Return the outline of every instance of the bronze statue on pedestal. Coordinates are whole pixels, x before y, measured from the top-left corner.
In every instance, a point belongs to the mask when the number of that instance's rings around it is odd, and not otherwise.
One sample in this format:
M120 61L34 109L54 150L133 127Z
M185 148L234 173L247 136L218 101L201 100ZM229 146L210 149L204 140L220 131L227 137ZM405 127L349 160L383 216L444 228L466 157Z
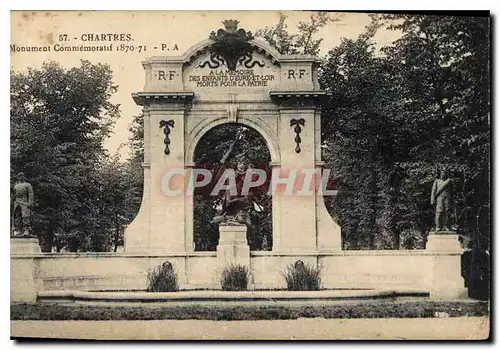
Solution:
M448 178L448 174L445 168L441 168L439 176L434 182L431 193L431 204L435 206L435 232L444 231L450 231L450 218L453 205L452 198L452 181Z

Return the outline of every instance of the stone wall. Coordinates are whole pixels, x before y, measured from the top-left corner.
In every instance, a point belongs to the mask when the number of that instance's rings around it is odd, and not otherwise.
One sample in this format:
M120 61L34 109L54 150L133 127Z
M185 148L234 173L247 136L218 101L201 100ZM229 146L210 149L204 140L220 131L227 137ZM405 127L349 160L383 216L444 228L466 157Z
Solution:
M142 290L146 289L147 271L167 260L171 262L179 274L180 289L219 288L219 271L216 252L197 252L188 254L166 255L140 255L117 253L79 253L65 254L51 253L17 254L11 256L11 266L13 275L18 275L18 271L25 271L27 262L33 262L33 270L34 286L40 290ZM327 288L378 288L406 287L430 289L434 259L437 253L422 250L420 251L346 251L327 253L316 253L302 254L267 252L252 252L250 261L255 289L273 289L286 287L282 273L288 264L292 264L299 259L308 264L320 266L322 270L322 287ZM15 302L19 293L24 293L22 286L14 283L11 287L11 296ZM449 255L456 256L456 252Z

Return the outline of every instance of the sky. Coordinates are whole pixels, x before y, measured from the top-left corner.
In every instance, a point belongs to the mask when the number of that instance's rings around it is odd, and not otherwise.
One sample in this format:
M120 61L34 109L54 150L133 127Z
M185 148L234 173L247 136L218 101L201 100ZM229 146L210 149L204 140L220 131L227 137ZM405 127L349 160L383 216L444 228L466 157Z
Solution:
M151 56L181 55L193 45L208 38L209 33L222 27L222 20L233 19L240 21L239 27L254 32L258 29L277 24L281 13L287 15L288 30L292 33L296 31L296 25L301 21L308 21L312 12L302 11L121 11L57 11L23 12L11 12L11 43L20 46L54 45L64 38L70 41L64 43L73 45L88 44L82 40L92 34L129 34L133 40L124 44L132 44L137 48L132 52L53 52L11 52L11 70L22 71L29 67L40 67L44 61L55 60L66 68L78 66L81 58L95 63L100 62L109 64L113 72L113 81L119 88L112 98L111 102L120 104L121 116L116 122L111 136L105 142L104 146L112 154L118 151L122 157L126 157L129 151L127 144L130 134L129 129L133 116L141 113L141 107L136 105L132 99L131 94L142 90L145 77L141 61ZM367 13L332 13L331 17L340 19L321 29L316 38L324 38L320 48L320 56L326 55L331 48L338 45L342 37L356 38L371 21ZM399 36L399 32L380 30L374 39L380 47L389 44ZM162 43L168 46L170 51L153 50L154 46L161 48ZM146 47L146 51L138 52L137 46ZM178 51L172 50L176 44Z

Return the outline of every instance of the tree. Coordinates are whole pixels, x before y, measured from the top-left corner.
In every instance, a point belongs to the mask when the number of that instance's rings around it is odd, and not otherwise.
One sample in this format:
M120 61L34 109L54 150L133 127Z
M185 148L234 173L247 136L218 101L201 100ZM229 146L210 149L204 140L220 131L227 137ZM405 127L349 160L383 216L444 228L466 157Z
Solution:
M287 16L281 13L279 23L274 27L269 27L267 25L264 29L260 29L255 32L256 38L261 37L279 52L282 54L296 54L299 52L295 46L296 35L290 35L287 30L287 24L285 23Z
M332 94L328 103L324 106L322 120L323 158L327 165L336 172L338 192L335 202L328 198L327 205L339 220L344 234L344 248L356 249L392 247L398 241L392 237L384 237L393 235L395 214L394 210L395 190L392 185L395 180L394 163L396 161L395 126L387 116L391 113L390 108L395 97L394 81L390 66L381 58L376 56L374 44L372 40L375 30L371 27L357 39L343 39L340 45L331 50L320 71L320 86Z
M131 135L129 142L130 150L129 157L126 162L125 166L126 170L130 177L130 188L126 189L129 195L127 202L127 206L131 208L128 212L128 222L132 221L139 209L141 204L143 193L144 173L142 165L144 161L144 116L140 114L133 117L133 120L129 128Z
M279 52L282 54L303 54L318 55L320 45L323 39L314 39L314 37L319 31L323 27L332 22L339 21L335 18L331 18L329 12L315 12L310 17L310 22L299 22L297 28L298 34L289 34L287 30L287 25L285 22L288 16L281 14L277 25L273 27L266 26L264 29L257 30L254 36L262 38Z
M117 88L112 82L112 73L109 66L82 61L80 66L66 70L54 62L45 63L40 69L29 68L26 72L11 72L11 181L14 182L18 172L23 171L35 189L35 204L33 222L33 231L40 237L44 251L49 251L55 246L73 251L89 245L93 235L99 231L99 219L95 201L96 175L100 162L106 155L102 145L103 140L109 135L111 126L119 115L119 106L108 101Z
M130 160L133 166L141 176L143 176L142 167L142 163L144 160L144 117L142 113L133 117L133 120L129 128L129 132L131 133L131 137L129 138L130 156Z
M105 247L107 251L111 248L116 252L118 247L123 245L123 241L124 225L131 221L139 209L141 194L137 190L134 171L131 170L129 163L120 160L118 152L112 157L107 158L101 165L97 175L98 194L96 192L96 199L101 230L100 229L101 236L99 240L95 240L91 250L98 251L101 247Z
M473 237L478 247L489 248L489 221L490 201L489 194L490 162L490 133L489 112L490 108L489 89L489 17L451 16L390 15L381 18L388 21L390 28L403 31L402 37L384 51L391 63L399 67L401 95L406 97L401 115L409 127L408 153L411 160L406 166L416 168L411 164L427 165L428 169L427 173L432 173L437 165L446 165L454 174L457 217L457 228L460 233Z
M422 16L418 15L390 15L378 17L357 40L344 39L340 46L331 50L320 72L320 85L333 93L323 112L323 131L326 160L339 174L339 195L335 201L328 203L334 214L341 219L345 246L353 248L399 247L401 243L422 248L425 237L433 225L433 210L429 202L429 190L439 166L447 166L454 175L458 233L483 238L479 244L488 244L489 230L489 64L488 19L479 17ZM375 52L371 38L384 21L390 28L402 31L402 36L391 45L382 48L382 54ZM383 232L389 233L389 241L384 238Z

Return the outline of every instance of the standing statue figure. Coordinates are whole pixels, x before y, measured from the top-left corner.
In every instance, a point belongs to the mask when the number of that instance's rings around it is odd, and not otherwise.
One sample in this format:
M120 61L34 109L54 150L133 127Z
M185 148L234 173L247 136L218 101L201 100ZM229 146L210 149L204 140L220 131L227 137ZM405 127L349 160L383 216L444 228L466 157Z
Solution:
M435 231L450 231L450 220L452 204L452 186L451 179L449 179L446 169L442 168L440 171L440 176L434 181L431 194L431 204L436 206L435 211Z
M13 192L14 198L12 217L13 235L17 236L20 235L29 235L31 230L31 209L34 202L34 192L31 184L26 181L24 174L21 172L17 174L18 182L14 186Z

